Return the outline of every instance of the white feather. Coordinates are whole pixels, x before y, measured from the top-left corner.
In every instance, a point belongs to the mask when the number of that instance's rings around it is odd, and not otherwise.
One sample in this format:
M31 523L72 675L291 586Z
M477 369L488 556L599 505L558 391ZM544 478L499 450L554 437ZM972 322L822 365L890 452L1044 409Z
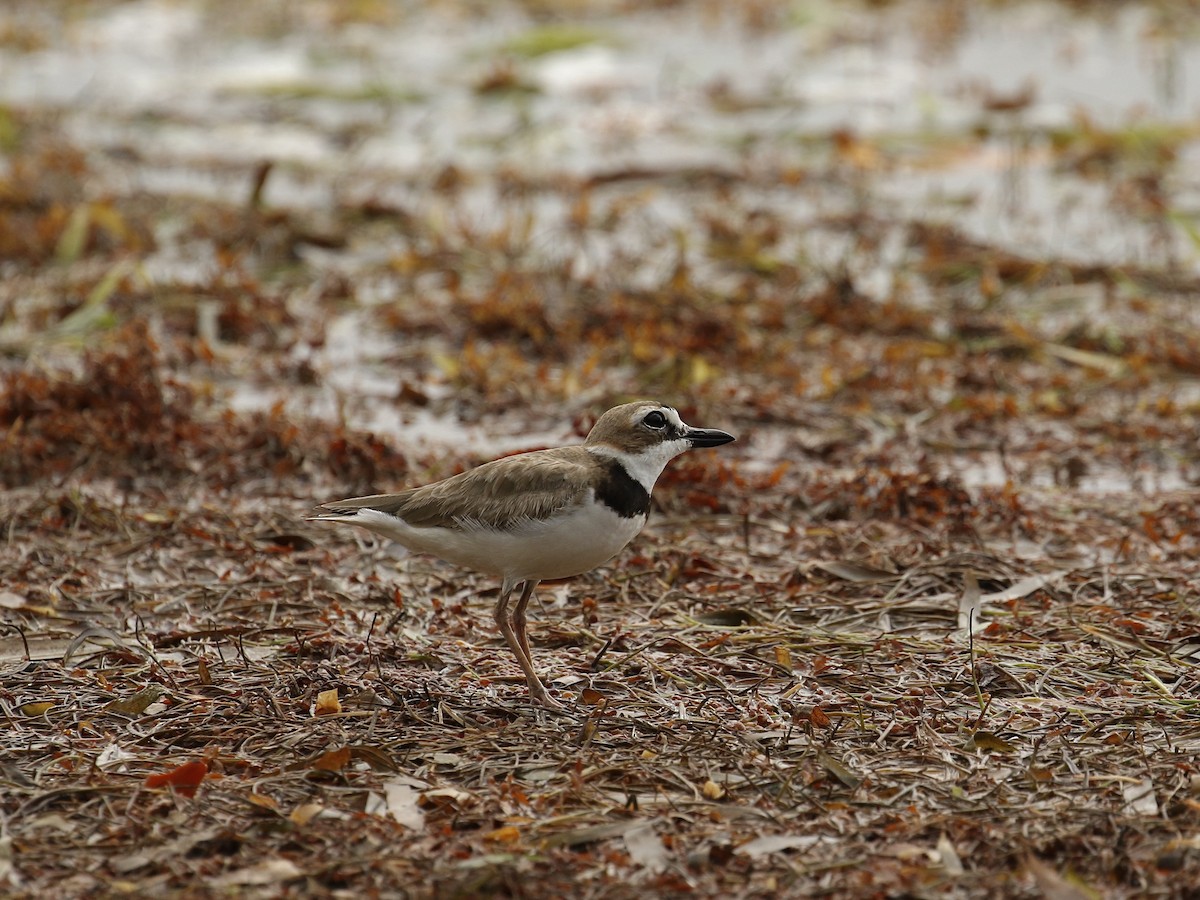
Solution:
M575 509L545 520L524 519L511 528L468 527L464 528L414 527L398 517L369 508L325 519L357 525L394 540L412 551L428 553L453 563L478 571L498 575L510 581L559 579L583 573L610 560L640 532L646 521L646 516L623 518L603 504L591 501Z
M602 444L586 448L596 454L616 458L630 475L650 493L666 465L677 456L691 448L691 442L685 438L662 442L632 453Z

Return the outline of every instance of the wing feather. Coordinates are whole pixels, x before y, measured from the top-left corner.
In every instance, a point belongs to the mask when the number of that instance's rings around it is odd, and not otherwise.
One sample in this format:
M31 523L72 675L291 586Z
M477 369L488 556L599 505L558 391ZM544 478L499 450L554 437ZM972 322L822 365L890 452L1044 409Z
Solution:
M399 517L412 526L466 529L476 527L505 528L515 521L543 519L564 508L583 501L589 491L589 481L599 461L581 446L529 452L496 460L438 482L396 493L353 498L322 504L320 509L324 515L340 515L359 509L373 509Z

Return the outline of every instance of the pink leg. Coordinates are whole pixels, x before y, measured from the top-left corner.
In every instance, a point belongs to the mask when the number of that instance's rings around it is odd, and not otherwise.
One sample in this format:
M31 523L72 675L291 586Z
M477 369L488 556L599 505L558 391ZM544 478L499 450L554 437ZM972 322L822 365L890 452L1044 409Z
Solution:
M527 636L527 626L525 614L529 601L538 582L531 580L526 581L510 620L508 609L508 602L515 585L506 581L501 590L501 594L496 606L495 613L496 622L508 645L516 657L526 677L531 697L537 703L549 708L562 708L560 704L551 697L536 673L533 664Z

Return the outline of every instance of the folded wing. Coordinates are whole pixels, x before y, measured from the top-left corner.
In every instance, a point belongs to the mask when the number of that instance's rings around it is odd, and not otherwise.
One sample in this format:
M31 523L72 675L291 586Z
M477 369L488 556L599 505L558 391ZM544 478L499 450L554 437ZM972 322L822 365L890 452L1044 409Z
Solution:
M503 529L525 521L548 518L557 511L582 501L588 492L588 478L599 461L581 446L525 453L493 461L442 481L396 493L353 498L322 504L314 518L342 517L359 509L373 509L401 518L411 526L462 529L485 527Z

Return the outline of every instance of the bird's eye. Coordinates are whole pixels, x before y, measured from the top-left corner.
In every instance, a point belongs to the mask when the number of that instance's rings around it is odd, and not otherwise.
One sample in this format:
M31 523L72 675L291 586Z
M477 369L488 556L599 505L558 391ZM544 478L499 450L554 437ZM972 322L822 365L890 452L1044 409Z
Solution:
M649 427L655 429L660 429L665 427L667 423L667 419L662 412L655 410L647 414L643 419L643 423Z

